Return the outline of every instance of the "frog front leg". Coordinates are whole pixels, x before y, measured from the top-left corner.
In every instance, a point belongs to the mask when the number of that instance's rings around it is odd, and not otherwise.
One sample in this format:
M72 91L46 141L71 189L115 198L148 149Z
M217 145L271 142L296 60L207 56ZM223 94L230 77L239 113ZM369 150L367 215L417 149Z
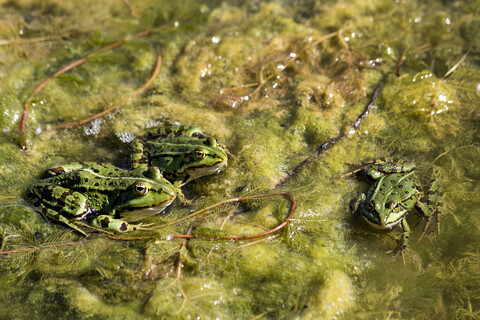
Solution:
M443 205L443 200L440 188L438 181L434 179L431 183L429 190L427 194L427 198L426 203L421 201L421 197L418 197L415 206L417 210L422 216L426 218L426 223L419 238L417 242L421 241L428 229L433 219L435 219L436 226L435 229L438 236L440 233L440 225L439 216L441 212Z
M192 200L188 200L183 193L180 188L183 184L182 185L182 181L175 181L173 184L174 187L177 194L177 196L182 204L182 205L187 206L191 204L192 202Z
M132 153L130 157L130 165L132 169L139 169L137 168L147 169L148 167L148 158L146 154L148 150L145 150L144 143L139 139L135 139L132 143Z
M352 214L355 215L355 214L358 210L360 206L366 199L366 194L362 193L357 197L357 198L350 202L350 206L349 207Z
M137 224L137 225L130 224L122 220L109 215L99 215L92 220L92 226L98 228L103 229L107 229L116 233L128 232L140 230L148 230L148 225Z

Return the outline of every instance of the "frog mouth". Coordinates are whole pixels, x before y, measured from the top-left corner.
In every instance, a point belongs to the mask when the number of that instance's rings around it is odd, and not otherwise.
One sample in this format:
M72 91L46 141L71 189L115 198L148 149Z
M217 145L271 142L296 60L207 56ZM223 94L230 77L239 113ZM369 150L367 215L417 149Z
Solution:
M370 218L362 214L362 216L367 223L372 227L376 229L382 230L386 230L391 229L399 223L403 219L405 215L400 216L397 220L390 222L383 221L377 222L379 221L373 221L369 219Z
M191 180L208 175L212 174L218 171L225 165L226 165L227 161L222 161L224 162L220 162L213 166L206 166L208 165L203 166L199 166L190 168L190 180Z
M141 220L155 215L160 213L165 210L165 208L169 206L172 203L170 202L164 204L148 207L133 208L129 208L119 212L118 213L122 220L129 222L133 222Z

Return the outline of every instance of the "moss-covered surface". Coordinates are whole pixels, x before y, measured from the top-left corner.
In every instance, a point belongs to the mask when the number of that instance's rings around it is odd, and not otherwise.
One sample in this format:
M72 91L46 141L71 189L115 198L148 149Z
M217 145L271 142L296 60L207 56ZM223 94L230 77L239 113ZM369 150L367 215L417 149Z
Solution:
M157 319L168 318L229 319L328 318L353 319L480 319L480 186L479 182L480 28L480 1L262 1L178 1L99 1L19 0L0 3L0 220L1 250L28 248L0 257L0 318ZM21 199L28 184L39 179L47 166L75 160L104 161L124 166L129 155L128 141L158 120L197 126L229 147L231 155L228 166L217 175L201 178L185 186L184 193L195 201L191 209L176 203L166 213L144 222L157 224L177 220L195 209L238 195L266 192L287 179L278 190L292 192L299 202L295 217L286 229L263 241L228 241L192 240L180 251L181 242L161 235L188 232L189 221L160 230L156 239L125 242L115 241L94 232L85 240L64 226L47 221ZM356 162L390 155L417 163L420 180L427 185L434 174L445 191L440 237L430 233L420 242L411 241L405 263L391 253L400 235L399 228L389 232L372 231L350 215L348 202L369 186L359 178L335 179L349 170L345 162ZM198 222L196 233L240 235L265 231L284 219L289 202L268 200L214 211ZM26 124L27 150L19 148L19 120L25 100L37 84L67 64L99 48L146 29L155 28L170 20L164 28L94 56L87 62L56 78L35 96ZM142 85L153 72L158 49L164 59L161 73L142 95L95 122L73 129L50 131L44 128L89 117L113 105ZM299 163L318 150L321 144L350 127L368 102L370 93L383 78L385 84L373 108L357 129L293 175L289 175ZM181 252L183 266L179 285L176 266ZM423 224L413 230L414 241L419 235ZM409 218L413 226L418 218L412 213Z

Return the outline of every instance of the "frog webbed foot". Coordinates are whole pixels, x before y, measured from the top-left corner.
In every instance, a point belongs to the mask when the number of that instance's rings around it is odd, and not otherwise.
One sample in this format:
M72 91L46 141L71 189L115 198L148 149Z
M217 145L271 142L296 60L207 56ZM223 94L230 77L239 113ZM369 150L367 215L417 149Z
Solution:
M192 205L194 199L188 200L190 199L187 199L181 191L177 194L177 196L182 204L182 205L187 206L188 206Z
M404 243L403 238L399 240L398 239L398 244L396 248L393 250L393 254L399 256L397 255L401 256L403 263L405 266L405 261L407 249L407 245Z
M183 193L180 187L181 186L181 182L177 182L173 184L177 194L177 197L184 206L189 206L193 203L193 199L191 200L187 199Z

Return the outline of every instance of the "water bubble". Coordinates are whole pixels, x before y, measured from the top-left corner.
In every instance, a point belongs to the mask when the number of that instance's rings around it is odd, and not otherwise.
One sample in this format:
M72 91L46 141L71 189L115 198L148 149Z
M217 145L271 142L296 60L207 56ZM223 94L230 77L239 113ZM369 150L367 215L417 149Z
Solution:
M126 143L131 142L134 138L134 137L133 133L129 132L117 132L116 135L122 142Z

